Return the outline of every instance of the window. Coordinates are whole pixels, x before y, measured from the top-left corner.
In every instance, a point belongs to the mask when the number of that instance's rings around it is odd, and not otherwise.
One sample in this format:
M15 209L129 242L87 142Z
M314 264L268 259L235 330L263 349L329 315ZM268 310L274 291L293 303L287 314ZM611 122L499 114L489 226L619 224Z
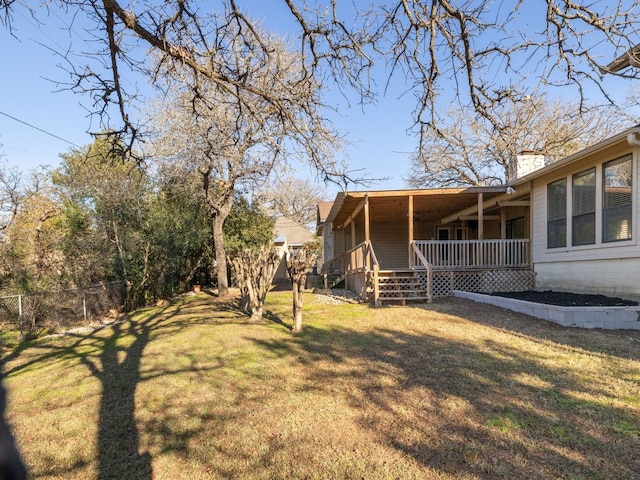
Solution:
M595 244L595 222L596 200L596 170L594 168L575 174L572 179L572 246Z
M633 201L633 179L634 175L632 154L619 158L547 184L547 245L549 249L567 246L567 229L570 228L571 246L599 245L632 239ZM568 223L567 212L571 214L571 223Z
M517 218L506 221L506 239L525 239L525 217L519 217Z
M548 184L547 189L547 248L566 247L566 231L567 179L562 179Z
M629 156L603 164L603 201L602 220L603 242L612 242L631 239L632 211L632 157Z

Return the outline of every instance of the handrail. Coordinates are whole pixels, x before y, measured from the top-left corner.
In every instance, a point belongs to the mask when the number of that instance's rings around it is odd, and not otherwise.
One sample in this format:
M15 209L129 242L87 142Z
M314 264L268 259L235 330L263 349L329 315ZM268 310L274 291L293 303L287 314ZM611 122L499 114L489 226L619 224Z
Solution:
M371 242L364 242L368 244L369 253L372 261L372 265L378 266L379 268L379 263Z
M367 259L370 259L370 266L379 266L379 263L372 246L370 242L364 241L342 254L330 260L323 265L323 272L328 273L333 267L338 266L339 273L344 273L367 269Z
M427 273L427 300L430 304L432 301L433 281L432 266L430 263L422 253L415 242L416 241L412 241L411 246L415 255L420 261L425 269Z
M379 290L378 281L379 263L371 242L364 241L344 253L325 263L322 268L322 271L325 275L325 284L327 275L331 273L342 275L348 273L363 272L367 275L372 272L373 297L374 305L379 305Z

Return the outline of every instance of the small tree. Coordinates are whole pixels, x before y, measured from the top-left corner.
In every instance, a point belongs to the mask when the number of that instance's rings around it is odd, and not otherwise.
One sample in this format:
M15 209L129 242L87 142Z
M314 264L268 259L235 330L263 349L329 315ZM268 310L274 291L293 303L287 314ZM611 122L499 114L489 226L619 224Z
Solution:
M263 315L263 306L274 275L282 256L275 246L263 247L259 250L249 249L243 250L231 258L230 262L235 280L240 289L240 309L249 315L252 322L261 320Z
M292 284L293 308L293 322L292 333L298 333L302 331L303 308L303 295L307 276L312 270L319 256L318 243L312 242L306 244L300 249L295 252L289 251L287 254L287 268Z

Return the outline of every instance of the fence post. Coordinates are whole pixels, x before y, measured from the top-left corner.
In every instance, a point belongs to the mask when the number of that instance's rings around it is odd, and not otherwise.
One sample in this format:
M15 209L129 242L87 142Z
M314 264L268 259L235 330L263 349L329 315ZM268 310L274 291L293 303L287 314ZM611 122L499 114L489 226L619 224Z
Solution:
M22 299L22 295L18 295L19 316L20 341L21 343L24 341L23 324L23 310Z
M86 298L85 289L83 288L81 288L82 295L83 315L83 319L85 324L87 321L87 311Z

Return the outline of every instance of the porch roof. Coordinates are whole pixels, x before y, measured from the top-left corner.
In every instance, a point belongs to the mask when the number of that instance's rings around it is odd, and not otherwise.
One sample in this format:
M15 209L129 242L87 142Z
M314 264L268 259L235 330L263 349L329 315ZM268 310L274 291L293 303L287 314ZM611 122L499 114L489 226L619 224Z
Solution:
M397 219L406 219L408 213L409 197L413 196L413 208L414 218L421 220L438 220L478 204L478 194L482 192L484 201L505 194L507 186L475 187L403 190L342 192L338 193L325 223L333 222L334 227L347 225L357 215L364 202L365 197L368 197L370 207L369 212L370 220L374 222L382 222Z

